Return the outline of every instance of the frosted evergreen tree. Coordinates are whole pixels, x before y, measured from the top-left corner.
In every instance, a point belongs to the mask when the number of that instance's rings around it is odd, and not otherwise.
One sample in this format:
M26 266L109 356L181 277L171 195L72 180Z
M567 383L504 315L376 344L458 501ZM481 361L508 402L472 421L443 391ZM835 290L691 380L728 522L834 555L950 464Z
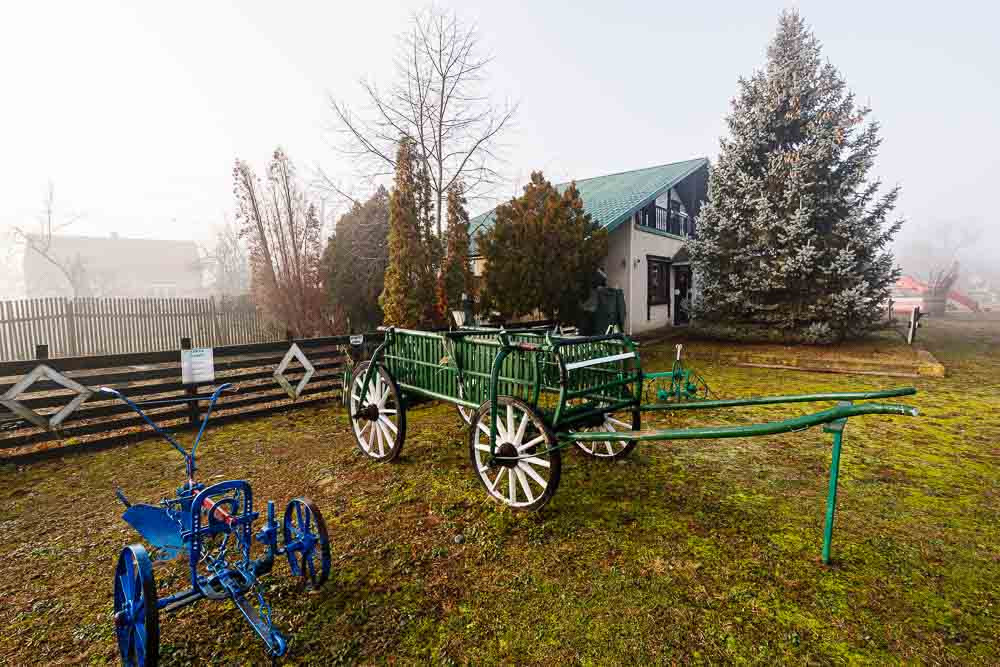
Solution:
M781 332L783 337L816 342L828 342L858 335L874 327L885 312L890 290L899 274L888 246L903 221L886 222L898 197L898 186L880 195L880 180L867 178L880 144L878 123L865 121L871 109L856 106L854 96L834 66L821 60L821 45L797 12L788 10L781 15L777 35L768 48L766 69L739 81L740 92L727 119L730 136L722 140L720 156L709 177L709 199L699 212L697 236L689 246L697 277L697 293L693 305L695 317L710 326L724 323L730 333L764 329Z

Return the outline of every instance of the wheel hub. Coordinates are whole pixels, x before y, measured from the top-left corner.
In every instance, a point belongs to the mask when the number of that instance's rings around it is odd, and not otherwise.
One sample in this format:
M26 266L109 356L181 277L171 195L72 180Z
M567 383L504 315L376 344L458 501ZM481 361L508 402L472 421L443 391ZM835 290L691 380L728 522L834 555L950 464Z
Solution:
M114 623L116 627L121 628L130 624L132 614L130 609L131 605L126 603L125 607L114 615Z
M373 403L359 409L355 414L354 417L358 419L365 419L371 421L377 421L380 415L378 406Z
M515 447L510 443L497 444L496 451L496 458L493 460L496 465L508 468L515 468L518 464L518 460L499 460L501 457L506 458L511 458L516 459L519 455Z
M606 418L603 413L598 413L580 421L579 424L580 428L589 429L597 428L601 427L605 424Z

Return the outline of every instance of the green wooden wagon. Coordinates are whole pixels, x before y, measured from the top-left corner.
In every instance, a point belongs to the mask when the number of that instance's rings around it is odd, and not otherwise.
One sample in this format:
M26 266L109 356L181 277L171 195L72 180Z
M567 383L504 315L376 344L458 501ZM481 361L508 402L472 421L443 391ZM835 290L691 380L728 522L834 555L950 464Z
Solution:
M590 458L607 461L626 457L640 441L721 438L777 434L822 425L834 435L823 558L829 558L843 428L848 418L867 414L916 415L917 409L904 405L862 402L917 393L912 387L873 392L833 393L724 400L712 400L703 381L677 361L669 372L643 373L637 344L621 333L586 337L561 335L552 329L495 329L474 327L444 332L431 332L384 327L385 339L368 360L355 366L346 398L359 450L372 459L385 462L398 458L406 436L406 395L452 402L467 425L469 454L474 472L491 498L518 510L538 510L550 500L559 485L563 450L572 446ZM824 401L838 403L829 409L785 420L745 425L644 431L641 420L644 412Z

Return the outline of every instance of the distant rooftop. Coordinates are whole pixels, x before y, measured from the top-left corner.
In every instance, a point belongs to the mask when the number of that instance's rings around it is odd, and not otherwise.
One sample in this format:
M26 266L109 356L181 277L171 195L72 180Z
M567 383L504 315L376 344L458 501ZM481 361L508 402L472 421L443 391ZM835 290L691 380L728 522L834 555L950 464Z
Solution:
M123 238L115 234L103 237L53 235L51 239L50 250L56 256L78 256L96 266L123 269L129 267L196 267L199 261L198 245L193 241ZM35 253L26 253L27 262Z

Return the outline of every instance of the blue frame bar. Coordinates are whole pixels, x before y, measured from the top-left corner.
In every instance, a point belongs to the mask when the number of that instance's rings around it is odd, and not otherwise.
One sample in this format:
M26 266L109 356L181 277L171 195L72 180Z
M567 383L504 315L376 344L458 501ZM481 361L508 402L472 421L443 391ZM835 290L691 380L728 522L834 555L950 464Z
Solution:
M223 383L208 397L203 396L187 397L175 399L165 399L154 401L149 401L138 404L117 390L107 387L98 388L100 393L109 394L119 399L125 403L134 411L158 434L164 438L185 457L186 467L189 478L193 479L196 468L195 462L196 450L208 423L212 411L222 392L233 388L232 383ZM165 405L189 403L193 400L209 400L209 405L193 444L190 452L177 442L170 433L160 427L141 409L141 405Z

